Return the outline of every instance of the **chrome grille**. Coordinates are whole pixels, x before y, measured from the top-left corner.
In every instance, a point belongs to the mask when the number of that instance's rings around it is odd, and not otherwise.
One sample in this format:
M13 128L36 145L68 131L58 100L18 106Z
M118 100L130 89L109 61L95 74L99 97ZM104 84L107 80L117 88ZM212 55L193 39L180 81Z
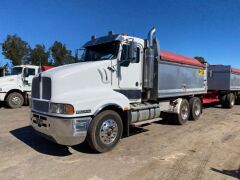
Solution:
M47 77L43 77L42 80L42 99L50 100L51 98L51 79Z
M39 99L40 97L40 81L39 77L34 77L32 83L32 98L36 98Z
M34 79L33 77L32 88L32 98L39 99L41 98L46 100L50 100L51 98L51 79L48 77L35 77ZM41 86L40 84L42 83L42 91L40 90ZM41 97L40 92L42 92L42 96Z
M38 111L44 112L48 112L49 108L49 102L43 101L33 100L32 105L32 109Z

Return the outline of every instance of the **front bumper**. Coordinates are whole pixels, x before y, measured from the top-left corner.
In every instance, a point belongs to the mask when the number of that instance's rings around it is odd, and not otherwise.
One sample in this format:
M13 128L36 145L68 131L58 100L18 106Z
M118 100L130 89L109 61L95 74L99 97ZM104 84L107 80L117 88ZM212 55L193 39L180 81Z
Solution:
M7 93L5 92L0 92L0 101L4 101Z
M91 117L71 118L64 118L52 117L33 112L31 112L31 124L34 129L41 135L46 138L51 140L59 144L71 146L76 145L82 143L85 139L87 135L87 130L89 125L91 121Z

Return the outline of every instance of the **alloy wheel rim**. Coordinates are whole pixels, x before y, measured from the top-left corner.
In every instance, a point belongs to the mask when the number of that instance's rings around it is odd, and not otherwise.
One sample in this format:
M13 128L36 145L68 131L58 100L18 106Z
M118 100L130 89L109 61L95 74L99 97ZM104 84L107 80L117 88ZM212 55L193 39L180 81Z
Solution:
M107 144L111 144L117 137L118 131L118 127L116 122L112 119L108 119L104 121L101 126L100 131L100 140L103 142L101 143Z
M199 116L201 112L201 108L200 104L196 104L195 107L195 115L198 116Z
M18 96L14 96L12 99L12 101L15 105L19 105L21 102L20 98Z
M188 116L189 112L188 111L188 107L186 105L182 107L181 112L181 116L183 120L186 120Z

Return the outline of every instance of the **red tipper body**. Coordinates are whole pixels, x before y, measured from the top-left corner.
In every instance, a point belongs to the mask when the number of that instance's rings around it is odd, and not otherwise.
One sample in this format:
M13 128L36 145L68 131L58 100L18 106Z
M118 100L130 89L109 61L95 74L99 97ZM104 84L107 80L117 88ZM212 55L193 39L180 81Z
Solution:
M193 58L188 57L181 55L173 53L166 51L161 50L160 53L160 58L163 60L169 61L177 63L189 65L194 66L201 67L205 67L205 64L203 64L197 60Z
M42 66L41 69L42 71L46 71L50 69L54 68L54 66Z
M239 74L240 76L240 69L232 68L231 67L231 72L235 74Z

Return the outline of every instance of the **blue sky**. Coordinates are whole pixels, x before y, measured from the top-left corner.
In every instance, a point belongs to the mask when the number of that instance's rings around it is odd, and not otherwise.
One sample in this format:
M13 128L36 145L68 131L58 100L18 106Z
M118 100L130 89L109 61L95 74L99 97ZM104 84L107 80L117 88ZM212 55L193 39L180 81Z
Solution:
M16 34L29 43L33 47L36 43L45 44L47 48L56 40L64 42L68 48L74 50L78 48L94 34L98 36L105 35L110 29L116 33L120 33L124 32L128 34L145 38L149 29L154 26L157 28L157 35L160 41L161 49L170 51L192 57L197 55L202 56L212 64L232 64L240 69L240 0L152 0L154 1L126 0L113 1L105 0L88 0L86 1L76 0L1 0L0 13L0 43L4 40L7 34ZM4 61L4 57L0 54L0 61Z

